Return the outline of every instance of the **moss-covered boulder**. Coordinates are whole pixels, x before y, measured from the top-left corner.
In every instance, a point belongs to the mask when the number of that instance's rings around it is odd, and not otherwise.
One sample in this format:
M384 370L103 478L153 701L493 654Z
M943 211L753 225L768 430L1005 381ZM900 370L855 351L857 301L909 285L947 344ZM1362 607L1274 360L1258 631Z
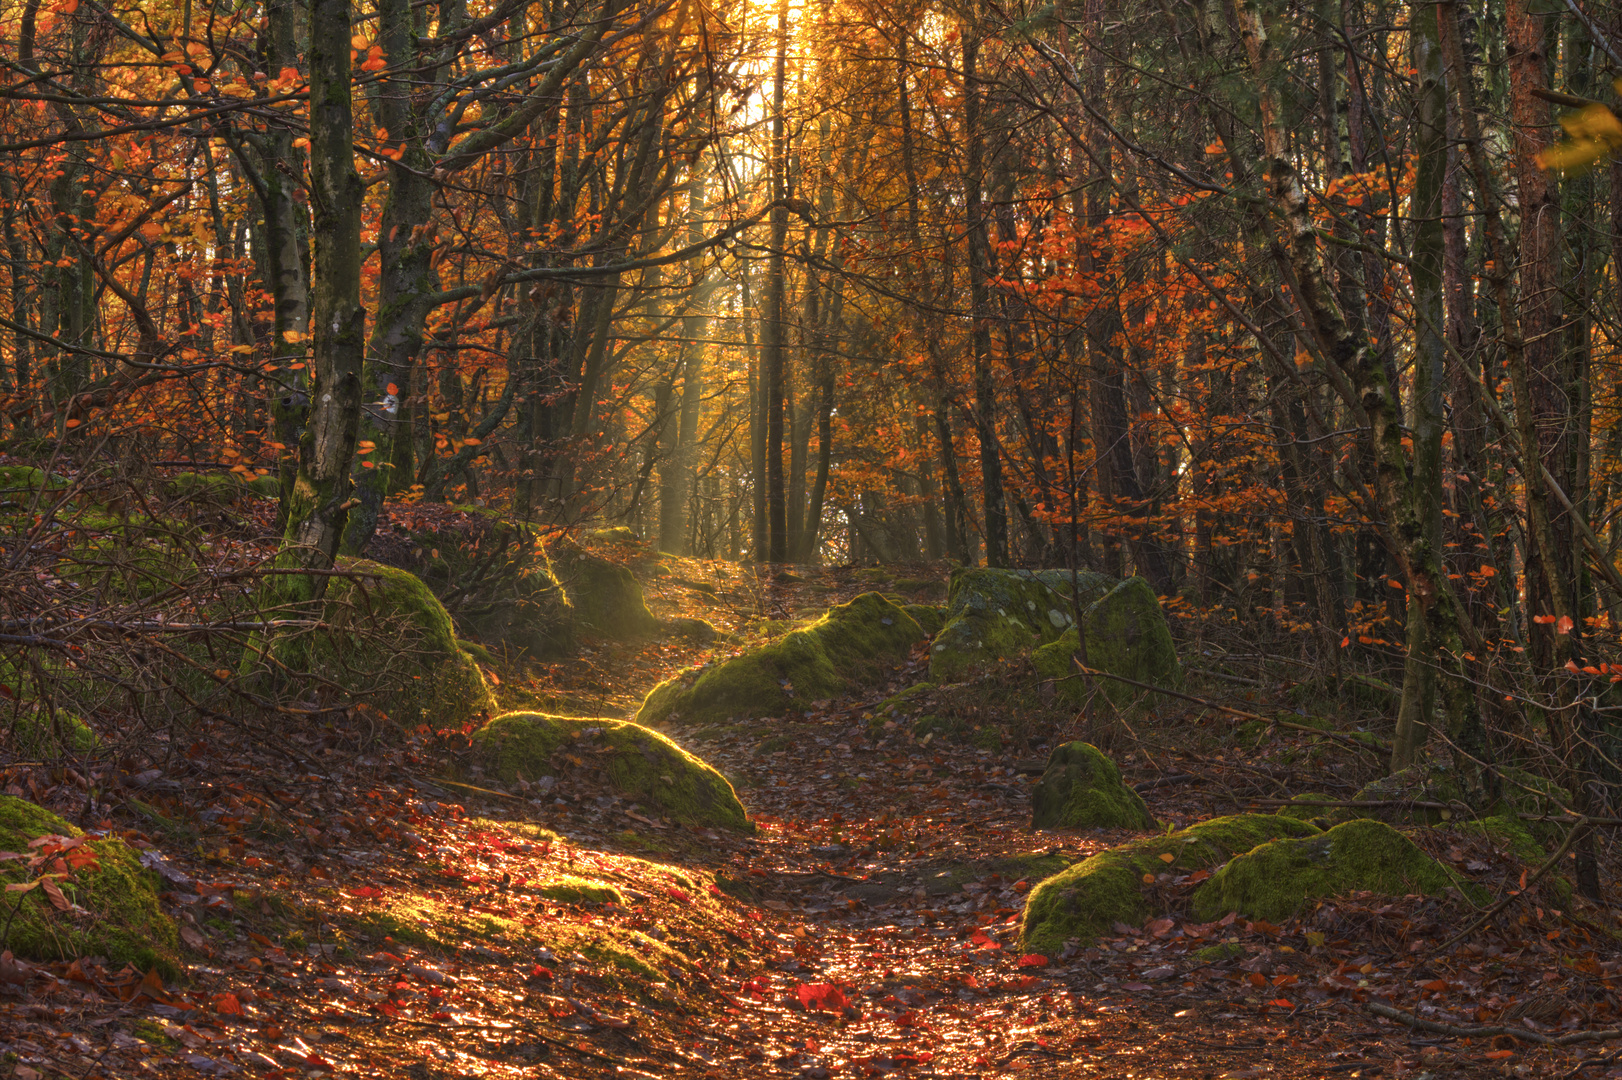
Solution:
M1035 646L1055 641L1073 624L1072 579L1069 570L1031 570L960 567L951 574L943 628L933 637L930 661L930 679L940 683L959 681L988 664L1024 653ZM1104 595L1115 583L1114 579L1084 570L1075 577L1084 605Z
M906 612L878 593L863 593L847 603L833 607L814 623L791 631L729 659L683 673L656 686L646 697L636 718L639 723L652 724L671 718L707 723L733 716L776 716L817 699L827 698L861 685L899 661L926 635Z
M1100 852L1036 886L1028 897L1021 928L1022 945L1029 951L1048 954L1058 951L1071 938L1087 946L1117 921L1139 926L1155 909L1145 891L1145 876L1152 882L1162 873L1185 873L1215 867L1236 855L1278 838L1313 836L1320 831L1307 823L1275 815L1247 814L1213 819L1166 835L1136 841Z
M163 485L166 493L171 497L196 506L234 506L247 492L245 483L235 474L228 472L207 473L191 472L181 472L169 478Z
M945 609L936 605L910 603L901 605L903 610L917 622L927 636L934 637L945 626Z
M608 637L627 640L652 636L660 632L660 623L648 609L641 586L630 569L568 541L560 541L552 546L552 563L579 624Z
M1083 624L1087 633L1087 666L1150 685L1178 688L1182 683L1181 667L1170 632L1157 596L1145 580L1136 577L1117 583L1083 609ZM1087 681L1075 676L1072 660L1079 648L1079 636L1074 627L1065 630L1058 639L1034 650L1031 662L1042 676L1056 680L1060 699L1079 706L1088 694ZM1154 695L1128 683L1102 678L1097 680L1100 689L1116 706L1156 704L1163 695Z
M1312 902L1362 890L1395 896L1417 894L1440 895L1453 886L1474 893L1483 900L1486 894L1459 878L1390 825L1369 818L1343 823L1315 836L1277 839L1235 857L1194 891L1193 906L1195 917L1211 921L1232 910L1249 917L1276 922L1297 915Z
M41 886L20 894L6 893L6 912L11 921L6 945L15 955L43 961L103 955L116 967L128 963L144 969L156 966L167 975L177 973L178 932L173 922L161 912L158 901L159 884L154 875L142 868L136 852L118 838L90 840L75 850L94 856L63 879L54 879L64 899L73 907L60 911ZM81 837L83 832L53 813L19 798L0 795L0 851L31 857L45 849L28 845L41 836ZM41 875L23 859L0 860L0 881L9 884L35 880ZM65 851L69 860L80 857Z
M394 721L410 728L423 723L435 730L458 728L467 723L481 724L497 712L496 702L476 661L458 645L454 625L446 609L423 581L406 571L365 560L345 560L339 567L349 574L331 579L323 603L324 631L278 640L271 650L275 660L296 672L310 673L383 710Z
M38 706L20 710L11 726L11 734L19 751L25 754L49 759L68 754L86 754L95 750L101 742L95 732L82 718L63 710L49 711Z
M539 657L559 656L573 648L575 618L538 530L490 508L462 505L439 513L409 530L398 524L375 532L365 551L370 559L414 573L440 598L463 633L491 646Z
M1077 741L1060 745L1051 754L1041 779L1032 792L1032 823L1034 828L1075 827L1149 829L1154 823L1141 796L1124 782L1115 763L1091 744Z
M1451 768L1433 763L1416 765L1367 784L1350 801L1384 805L1344 808L1336 813L1340 818L1370 818L1397 823L1434 824L1441 821L1477 816L1512 815L1559 816L1571 805L1571 794L1558 784L1522 769L1511 767L1499 769L1501 793L1499 799L1471 798Z
M641 539L634 530L627 526L622 525L591 530L587 535L596 543L601 543L625 545L636 545L641 543Z
M36 467L20 465L0 465L0 507L21 507L30 504L42 491L48 496L54 493L63 491L68 487L67 482L59 477L48 477L44 471Z
M600 772L605 785L678 823L752 831L746 812L730 783L717 771L661 734L622 720L569 718L531 712L515 712L496 717L472 736L476 754L485 767L504 780L535 780L588 763Z

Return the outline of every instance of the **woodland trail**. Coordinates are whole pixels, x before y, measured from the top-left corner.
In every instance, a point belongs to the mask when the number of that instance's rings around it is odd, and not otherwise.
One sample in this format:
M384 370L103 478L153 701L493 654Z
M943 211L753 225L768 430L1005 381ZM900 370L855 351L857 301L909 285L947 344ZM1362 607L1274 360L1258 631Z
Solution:
M447 778L442 767L465 750L465 734L369 744L363 723L292 734L274 751L259 734L216 724L130 780L116 828L167 878L166 908L182 922L189 967L168 979L107 970L93 961L0 967L0 1040L18 1080L142 1076L569 1077L1171 1077L1622 1076L1600 1045L1552 1050L1513 1040L1432 1036L1369 1014L1372 999L1458 1025L1512 1019L1543 1032L1613 1026L1618 950L1596 924L1603 912L1562 912L1537 888L1463 948L1437 958L1429 952L1457 926L1458 910L1424 898L1344 897L1289 925L1159 918L1058 956L1021 955L1016 935L1024 894L1036 877L1134 834L1107 831L1031 832L1028 795L1041 761L1013 746L997 752L872 723L878 691L864 699L809 703L796 718L670 733L732 777L759 827L753 836L724 835L652 819L605 792L589 760L528 791ZM1334 764L1304 765L1302 735L1281 729L1244 753L1211 753L1187 736L1211 720L1191 710L1112 750L1159 820L1177 825L1249 807L1307 767L1333 789ZM631 647L600 643L545 675L552 689L578 694L589 682L617 709L691 652L659 641ZM1457 841L1435 854L1502 895L1527 869L1484 841ZM13 768L3 783L55 806L76 798L72 780ZM1193 882L1164 874L1152 887L1173 911ZM921 650L894 680L905 684L925 661Z

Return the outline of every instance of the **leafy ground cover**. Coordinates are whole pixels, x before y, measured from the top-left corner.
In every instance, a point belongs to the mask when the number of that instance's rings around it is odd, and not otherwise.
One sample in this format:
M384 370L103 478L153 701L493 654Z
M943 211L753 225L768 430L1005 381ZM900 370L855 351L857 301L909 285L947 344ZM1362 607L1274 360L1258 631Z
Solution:
M0 786L136 848L183 940L183 971L166 976L92 958L0 961L0 1041L14 1077L252 1076L471 1077L1189 1076L1622 1076L1604 1041L1553 1048L1529 1040L1614 1027L1621 957L1610 912L1570 899L1510 835L1447 825L1410 831L1428 853L1505 905L1460 944L1450 940L1478 910L1464 897L1341 896L1277 924L1225 914L1203 922L1186 913L1209 870L1152 874L1153 915L1139 925L1115 924L1095 945L1029 953L1018 938L1023 901L1037 881L1143 831L1031 831L1029 798L1044 761L1029 732L970 695L959 714L982 721L943 735L874 712L883 700L927 675L924 645L863 696L812 702L779 719L666 730L730 778L758 827L752 835L662 821L599 785L588 762L541 781L503 782L452 767L475 759L467 731L374 742L364 715L266 742L225 722L155 739L146 758L108 764L88 775L21 764L0 774ZM1058 732L1102 741L1163 826L1178 828L1221 813L1276 809L1304 789L1349 799L1378 769L1351 732L1328 738L1308 724L1245 727L1189 704L1110 730ZM876 586L870 576L804 570L785 582L695 560L658 560L629 552L657 616L702 615L726 635L706 644L678 635L626 644L586 638L581 654L497 686L508 701L579 702L581 714L629 714L644 691L676 669L725 652L759 631L758 611L785 622ZM1256 687L1236 698L1247 710L1301 722L1282 688ZM1388 1006L1471 1036L1420 1029L1370 1010Z

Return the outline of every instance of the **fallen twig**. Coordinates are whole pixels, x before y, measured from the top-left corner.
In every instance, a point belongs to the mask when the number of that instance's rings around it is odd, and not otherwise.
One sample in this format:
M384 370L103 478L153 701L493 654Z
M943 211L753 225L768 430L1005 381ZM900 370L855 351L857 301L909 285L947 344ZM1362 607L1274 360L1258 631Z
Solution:
M1454 1037L1466 1038L1504 1036L1537 1044L1559 1046L1622 1039L1622 1029L1610 1029L1573 1032L1558 1036L1549 1036L1524 1028L1500 1026L1467 1026L1451 1025L1424 1019L1403 1010L1377 1002L1369 1002L1364 1006L1370 1013L1406 1024L1415 1028Z

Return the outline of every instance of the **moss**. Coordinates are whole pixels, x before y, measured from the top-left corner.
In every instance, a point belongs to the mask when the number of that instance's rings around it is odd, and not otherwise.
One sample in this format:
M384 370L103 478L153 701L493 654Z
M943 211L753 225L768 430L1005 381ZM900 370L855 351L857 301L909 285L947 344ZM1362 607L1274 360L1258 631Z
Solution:
M560 751L583 762L589 757L600 768L607 785L682 824L713 826L746 832L753 828L731 784L717 770L690 754L662 734L616 719L579 719L520 712L496 717L472 736L476 752L492 771L507 781L520 778L532 780L561 771L554 759Z
M671 633L701 644L715 641L723 635L709 620L695 617L677 617L669 620L664 624L667 630Z
M691 722L715 722L735 715L776 716L810 701L836 696L888 671L890 664L901 659L924 634L916 622L897 606L876 593L863 593L846 604L833 607L820 619L717 664L685 672L653 688L636 716L639 723L649 724L675 718Z
M1070 572L1054 570L1039 571L960 567L951 574L943 628L936 634L931 648L930 677L940 683L957 681L998 660L1018 655L1035 646L1056 640L1073 622L1072 584ZM1115 580L1085 570L1076 576L1084 604L1103 595Z
M130 962L143 969L155 967L171 978L179 973L175 958L179 943L176 927L159 909L157 879L141 867L135 852L120 839L112 838L90 841L86 846L97 856L94 869L84 866L58 885L66 898L83 909L83 913L57 911L41 889L4 896L7 916L15 908L6 945L17 955L39 960L63 960L92 955L104 955L116 966ZM42 835L81 836L81 831L56 815L22 799L0 795L0 850L29 854L28 842ZM29 877L23 860L0 861L0 882L21 882Z
M553 547L552 558L557 574L576 618L581 625L611 638L634 639L658 634L660 624L647 608L643 592L633 573L626 567L598 556L573 543L562 541Z
M640 544L642 539L629 527L624 525L591 530L586 535L596 543L626 544Z
M457 728L468 722L481 722L496 711L496 702L477 663L457 645L453 623L442 604L422 581L408 572L363 560L342 562L341 567L357 578L336 577L329 583L322 615L331 632L310 638L296 638L277 648L276 655L298 671L298 665L375 704L394 720L409 727L423 722L436 731Z
M65 754L84 754L92 752L101 744L94 730L79 717L61 710L49 714L38 708L20 712L12 727L12 736L19 751L27 755L50 758Z
M458 638L455 642L456 646L479 663L487 667L494 667L498 665L498 661L494 654L484 646L477 643Z
M583 903L624 903L624 898L619 890L607 884L570 875L562 875L539 886L533 886L532 891L537 895L559 902L576 904Z
M233 473L210 473L182 472L168 479L164 485L165 492L172 497L194 505L209 506L234 506L244 494L244 483Z
M1199 962L1207 964L1215 964L1243 957L1246 951L1243 946L1235 942L1225 942L1205 947L1197 950L1193 953L1193 957Z
M1026 950L1047 954L1060 950L1071 937L1089 945L1116 921L1138 925L1154 910L1143 890L1143 878L1169 872L1186 873L1219 865L1233 856L1278 838L1312 836L1320 831L1309 824L1274 815L1246 814L1208 820L1177 832L1136 841L1100 852L1036 886L1029 894L1020 931Z
M56 477L48 478L43 470L32 466L6 465L0 467L0 505L11 504L22 506L32 501L35 495L43 490L47 492L64 490L67 486L65 481Z
M892 695L873 708L873 715L876 723L881 724L884 720L903 717L917 713L927 706L919 698L936 688L933 682L922 682L906 688Z
M1323 793L1303 793L1292 796L1291 801L1294 805L1278 809L1279 815L1306 821L1314 821L1324 818L1326 814L1332 813L1335 808L1326 806L1322 804L1338 801Z
M245 490L252 496L265 499L279 499L281 492L279 478L273 473L262 476L258 476L244 484Z
M1091 744L1077 741L1060 745L1050 755L1044 774L1032 793L1033 828L1069 827L1151 829L1154 823L1141 796L1123 782L1116 764Z
M1230 911L1270 921L1282 921L1304 910L1314 900L1327 899L1360 890L1392 895L1423 894L1440 895L1453 886L1484 901L1487 893L1461 879L1425 853L1408 838L1384 822L1362 819L1341 824L1317 836L1278 839L1235 857L1193 893L1193 910L1196 917L1210 921Z
M1140 682L1175 689L1182 685L1181 669L1170 631L1153 590L1140 578L1132 578L1115 585L1084 609L1083 621L1087 634L1088 666ZM1072 660L1079 648L1079 636L1073 627L1033 652L1031 661L1041 675L1056 680L1060 699L1079 706L1090 692L1088 680L1075 676ZM1161 697L1127 683L1101 677L1096 685L1118 707L1159 704Z
M933 638L945 624L945 609L937 605L917 604L902 604L902 609L918 623L925 635Z

